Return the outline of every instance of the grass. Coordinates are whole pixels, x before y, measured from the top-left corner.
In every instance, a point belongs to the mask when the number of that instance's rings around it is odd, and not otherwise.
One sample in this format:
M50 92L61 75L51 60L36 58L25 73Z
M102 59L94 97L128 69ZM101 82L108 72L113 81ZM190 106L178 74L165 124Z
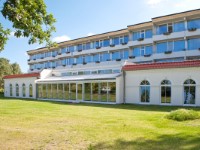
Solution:
M0 149L6 150L7 149L69 149L91 149L106 149L123 150L127 149L134 150L154 150L161 149L163 150L174 149L178 150L183 149L194 149L200 150L200 120L187 121L181 122L170 120L165 117L170 111L178 109L175 107L153 106L129 105L117 105L83 104L74 104L64 103L46 102L20 99L0 98ZM200 114L200 108L191 108L194 109Z

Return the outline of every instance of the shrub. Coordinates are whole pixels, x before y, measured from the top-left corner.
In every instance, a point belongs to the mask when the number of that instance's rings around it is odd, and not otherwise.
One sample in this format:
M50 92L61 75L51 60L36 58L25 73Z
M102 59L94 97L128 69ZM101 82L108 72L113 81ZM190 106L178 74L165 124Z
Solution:
M169 119L170 119L178 121L192 120L200 118L200 116L198 112L193 110L183 109L177 109L179 110L172 111L167 115L165 116Z

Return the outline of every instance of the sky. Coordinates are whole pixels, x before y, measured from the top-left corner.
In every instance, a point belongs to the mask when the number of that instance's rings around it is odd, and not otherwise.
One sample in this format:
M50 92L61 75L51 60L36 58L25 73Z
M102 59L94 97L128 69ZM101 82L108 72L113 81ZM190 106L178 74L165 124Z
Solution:
M47 6L47 11L53 14L57 21L55 24L56 32L52 34L52 41L60 42L78 38L92 35L106 32L113 31L125 28L129 25L140 23L148 21L151 21L151 18L190 10L200 8L200 0L59 0L55 1L51 0L44 0ZM28 45L28 39L23 37L19 38L14 37L13 34L11 34L7 43L4 50L0 53L0 57L3 57L9 59L11 63L17 62L20 66L23 72L26 73L28 70L27 60L28 58L26 51L38 48L44 46L38 44ZM4 19L0 13L0 21L4 27L12 28L12 23Z

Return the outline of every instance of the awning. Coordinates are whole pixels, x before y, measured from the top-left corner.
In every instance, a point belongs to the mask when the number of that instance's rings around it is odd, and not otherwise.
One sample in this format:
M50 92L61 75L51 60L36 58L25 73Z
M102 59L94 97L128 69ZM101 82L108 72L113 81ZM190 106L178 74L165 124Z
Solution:
M78 81L93 80L97 80L116 79L116 77L122 76L121 75L121 73L117 73L113 74L101 74L93 75L95 74L89 75L80 75L68 76L56 77L54 76L43 79L40 79L36 80L36 83L45 82L52 82L67 81Z

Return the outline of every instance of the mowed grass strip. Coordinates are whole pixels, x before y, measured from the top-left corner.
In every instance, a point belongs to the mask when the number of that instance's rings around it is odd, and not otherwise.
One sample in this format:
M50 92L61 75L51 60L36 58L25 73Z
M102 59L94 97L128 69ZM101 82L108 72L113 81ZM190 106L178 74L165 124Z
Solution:
M6 150L7 149L68 149L111 149L118 150L126 149L135 150L176 149L176 150L183 149L200 149L200 120L186 121L180 122L166 119L165 115L171 111L177 109L177 107L151 106L131 105L112 105L90 104L76 104L35 101L19 99L0 98L0 149ZM196 110L200 113L200 108L191 108Z

